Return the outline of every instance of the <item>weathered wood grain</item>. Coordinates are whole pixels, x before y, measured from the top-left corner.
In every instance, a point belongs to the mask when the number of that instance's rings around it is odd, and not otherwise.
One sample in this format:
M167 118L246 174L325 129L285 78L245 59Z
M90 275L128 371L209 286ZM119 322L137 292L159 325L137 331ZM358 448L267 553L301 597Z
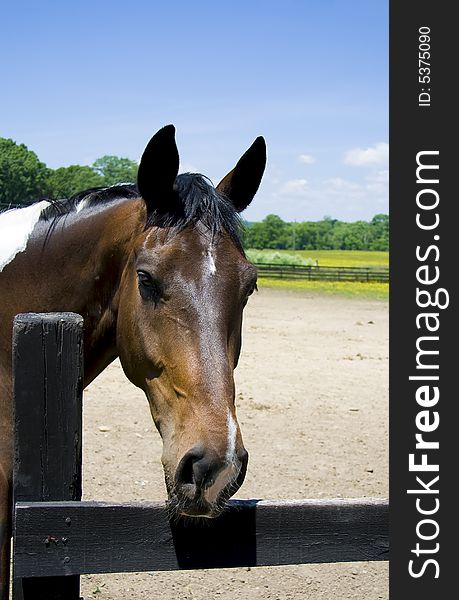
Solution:
M13 366L15 454L14 465L14 502L22 501L71 500L75 501L81 499L82 379L82 339L83 321L80 316L72 313L56 313L52 314L22 314L15 318L13 330ZM79 598L79 576L55 578L46 577L30 580L21 580L14 563L13 595L15 600L43 599L54 600L73 600Z
M335 500L269 501L231 501L227 512L217 519L196 523L191 520L170 524L164 505L152 504L118 504L98 502L77 502L19 503L16 507L15 568L20 577L35 577L45 573L52 575L206 568L388 560L388 501L372 499Z

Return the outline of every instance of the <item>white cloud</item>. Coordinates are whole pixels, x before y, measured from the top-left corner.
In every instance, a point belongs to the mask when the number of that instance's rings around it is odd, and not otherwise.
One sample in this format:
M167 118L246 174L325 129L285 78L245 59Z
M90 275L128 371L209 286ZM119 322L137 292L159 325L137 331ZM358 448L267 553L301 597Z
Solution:
M370 183L388 183L389 181L389 172L386 168L386 170L382 170L370 173L366 178Z
M384 142L375 144L374 146L365 149L357 148L352 149L345 153L344 163L353 166L387 165L389 154L389 145Z
M387 170L382 170L373 172L367 175L366 179L368 182L365 186L367 190L373 194L378 195L388 195L389 171Z
M329 189L337 191L344 191L342 190L351 191L356 191L361 189L360 185L351 181L346 180L340 177L335 177L324 181L325 186Z
M306 179L294 179L288 181L283 184L280 191L281 195L292 195L290 194L300 195L304 193L307 189L308 183Z
M315 157L314 157L311 155L305 154L301 154L298 158L299 161L305 164L311 164L315 163Z
M387 213L388 207L387 170L375 171L357 180L351 180L338 176L320 180L293 179L287 180L280 179L278 183L267 186L249 207L244 215L249 220L260 220L269 213L278 214L282 219L291 221L314 220L321 219L325 214L346 221L352 221L361 219L370 220L376 213Z

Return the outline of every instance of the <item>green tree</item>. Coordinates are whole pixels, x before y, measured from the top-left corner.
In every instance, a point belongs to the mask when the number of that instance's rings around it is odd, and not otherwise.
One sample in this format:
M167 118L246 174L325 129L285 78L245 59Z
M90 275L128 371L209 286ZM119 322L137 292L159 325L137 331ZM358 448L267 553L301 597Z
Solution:
M28 149L24 144L18 144L10 139L4 138L0 138L0 203L5 204L29 204L48 194L48 178L49 172L45 164L40 162L36 154Z
M92 167L96 173L100 174L103 178L106 186L114 185L120 183L134 183L136 180L138 166L136 162L127 158L107 155L98 159L93 163Z
M284 221L275 215L268 215L263 221L247 224L244 244L245 248L262 249L286 249L305 250L326 249L349 250L388 250L389 234L389 215L378 214L369 222L364 221L348 222L339 221L330 217L325 217L320 221L313 222L309 221L289 223Z
M265 248L276 249L284 249L289 247L291 238L291 227L286 223L277 215L270 214L261 222L251 224L247 229L245 240L246 247L261 249Z
M50 196L54 198L67 198L79 192L89 188L103 186L105 185L104 178L96 172L89 166L71 165L72 166L59 168L50 172L49 181Z
M286 224L278 215L269 214L263 221L265 232L266 243L265 247L275 249L285 249L287 246L287 240L288 236Z
M318 229L314 222L303 221L305 222L295 223L295 243L296 249L317 249L317 241Z
M373 231L373 238L370 247L371 250L388 250L389 246L389 216L386 214L377 214L372 218L371 224Z
M315 222L316 232L316 238L315 249L333 249L333 231L335 227L338 222L336 219L333 219L329 216L324 216L323 220Z

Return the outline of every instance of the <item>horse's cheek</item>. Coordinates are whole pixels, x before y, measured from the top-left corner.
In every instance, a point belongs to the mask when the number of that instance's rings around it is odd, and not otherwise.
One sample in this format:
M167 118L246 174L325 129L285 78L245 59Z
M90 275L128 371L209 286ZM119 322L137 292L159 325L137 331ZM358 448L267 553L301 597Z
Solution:
M140 359L143 355L139 332L139 321L137 317L137 312L133 305L132 294L122 294L120 300L117 322L117 328L116 335L118 352L123 369L127 377L138 387L142 387L142 380L139 365Z

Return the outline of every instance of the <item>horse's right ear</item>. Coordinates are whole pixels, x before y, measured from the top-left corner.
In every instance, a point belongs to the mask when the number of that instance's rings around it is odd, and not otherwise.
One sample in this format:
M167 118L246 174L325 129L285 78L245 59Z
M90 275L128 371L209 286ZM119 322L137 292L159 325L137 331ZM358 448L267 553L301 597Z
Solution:
M161 129L151 138L144 151L139 165L137 179L137 186L140 193L147 205L148 213L155 211L162 212L167 212L173 195L173 186L179 170L179 156L175 140L175 127L170 124Z

